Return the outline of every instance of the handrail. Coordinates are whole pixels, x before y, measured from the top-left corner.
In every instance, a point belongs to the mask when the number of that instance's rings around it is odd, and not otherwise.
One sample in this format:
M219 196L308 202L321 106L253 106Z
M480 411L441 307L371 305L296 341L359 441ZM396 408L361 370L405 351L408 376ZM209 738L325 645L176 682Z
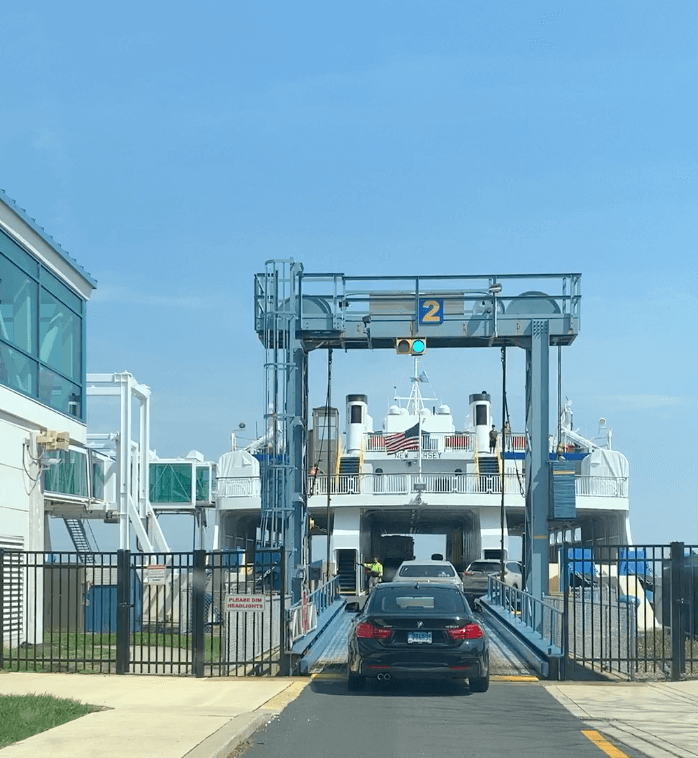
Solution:
M423 437L423 452L472 452L474 445L475 434L471 432L424 432ZM385 439L391 433L379 432L372 432L364 434L365 448L366 453L386 452Z
M487 600L492 605L497 606L510 615L512 624L524 628L530 633L539 635L543 644L549 647L564 651L565 641L563 632L564 626L564 612L545 600L537 598L527 592L505 584L495 576L490 575L488 579L488 591Z
M416 474L347 474L331 478L331 495L404 495L417 491L414 485L418 481L426 486L421 490L426 493L447 494L501 494L502 478L500 474L454 473L424 473L420 476ZM627 497L627 477L576 477L576 496L619 497ZM309 496L327 494L327 477L323 475L309 477ZM503 476L505 494L521 494L521 484L516 473L507 473Z
M418 477L412 474L348 474L331 476L331 494L338 495L372 494L377 495L395 495L408 494L415 491L414 484ZM427 493L458 494L501 494L501 474L453 473L423 473L419 481L425 484ZM576 496L613 497L628 498L628 477L575 476ZM259 496L261 491L259 477L217 477L217 498L241 498ZM327 475L314 475L309 477L309 492L310 496L327 494ZM515 473L506 473L504 477L505 493L514 494L520 493L519 479Z
M308 595L305 604L302 599L287 609L287 621L289 630L288 639L289 645L317 628L318 618L322 612L328 608L340 594L339 577L335 576L330 581L326 582ZM303 618L304 610L306 615L305 622Z
M232 497L241 497L260 496L261 492L261 481L259 477L217 477L216 481L217 491L217 498Z
M575 480L576 495L584 495L606 497L628 497L628 477L586 476L576 475Z

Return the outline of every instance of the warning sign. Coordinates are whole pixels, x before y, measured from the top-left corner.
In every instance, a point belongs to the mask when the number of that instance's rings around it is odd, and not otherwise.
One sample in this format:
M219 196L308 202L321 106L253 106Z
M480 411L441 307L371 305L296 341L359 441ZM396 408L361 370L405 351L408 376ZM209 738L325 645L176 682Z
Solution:
M146 584L162 585L167 585L166 564L150 564L145 570L144 580Z
M226 612L241 611L263 612L264 608L264 595L226 595L225 608Z

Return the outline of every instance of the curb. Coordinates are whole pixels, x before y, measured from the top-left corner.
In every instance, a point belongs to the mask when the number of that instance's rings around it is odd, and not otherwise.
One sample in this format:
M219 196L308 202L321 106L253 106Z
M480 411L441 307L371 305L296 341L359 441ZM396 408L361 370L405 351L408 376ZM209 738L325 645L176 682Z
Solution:
M234 718L187 753L184 758L230 758L235 749L261 727L267 724L278 713L274 711L258 711L250 714L242 714Z

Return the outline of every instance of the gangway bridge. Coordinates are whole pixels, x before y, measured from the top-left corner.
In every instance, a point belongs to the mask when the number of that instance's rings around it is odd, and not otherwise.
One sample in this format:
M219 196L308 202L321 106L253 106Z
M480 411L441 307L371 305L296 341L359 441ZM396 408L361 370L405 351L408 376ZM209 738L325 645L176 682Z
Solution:
M566 652L562 639L565 632L562 609L545 600L539 600L530 593L503 584L495 575L489 578L488 593L472 603L478 620L485 628L490 640L491 675L499 677L529 677L558 679L566 676L565 663ZM339 580L335 577L288 609L289 633L287 648L290 652L285 667L288 673L307 675L346 675L348 637L354 616L346 604L358 602L361 608L366 601L367 595L340 595Z
M342 676L346 673L347 657L347 640L354 614L349 613L342 609L338 611L317 641L298 661L298 673L303 674L316 675L327 674ZM500 629L482 615L479 620L485 628L490 640L490 672L493 677L537 677L539 673L534 666L522 657L520 652Z

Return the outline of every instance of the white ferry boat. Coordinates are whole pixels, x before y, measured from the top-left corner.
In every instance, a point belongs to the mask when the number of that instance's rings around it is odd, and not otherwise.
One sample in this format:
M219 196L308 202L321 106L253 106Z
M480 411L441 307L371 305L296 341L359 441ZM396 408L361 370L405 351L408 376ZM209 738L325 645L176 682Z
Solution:
M329 559L344 592L362 591L364 580L363 564L377 556L384 563L387 575L401 559L410 557L410 535L442 535L446 557L461 571L475 559L513 556L525 550L525 459L527 437L496 417L487 391L470 393L468 417L460 424L448 407L432 398L426 373L418 371L416 360L410 396L395 399L379 427L373 423L366 394L347 395L343 431L340 435L338 408L314 408L308 446L307 492L310 521L309 561ZM561 415L560 431L550 437L550 459L567 461L574 470L574 515L566 520L550 521L550 558L554 573L556 543L573 539L591 543L631 544L628 508L628 461L622 454L611 449L610 429L601 438L587 439L573 430L571 405L568 401ZM247 447L224 454L218 462L214 549L249 550L256 542L260 520L260 466L268 440L263 438ZM490 434L493 426L498 435L492 447Z

